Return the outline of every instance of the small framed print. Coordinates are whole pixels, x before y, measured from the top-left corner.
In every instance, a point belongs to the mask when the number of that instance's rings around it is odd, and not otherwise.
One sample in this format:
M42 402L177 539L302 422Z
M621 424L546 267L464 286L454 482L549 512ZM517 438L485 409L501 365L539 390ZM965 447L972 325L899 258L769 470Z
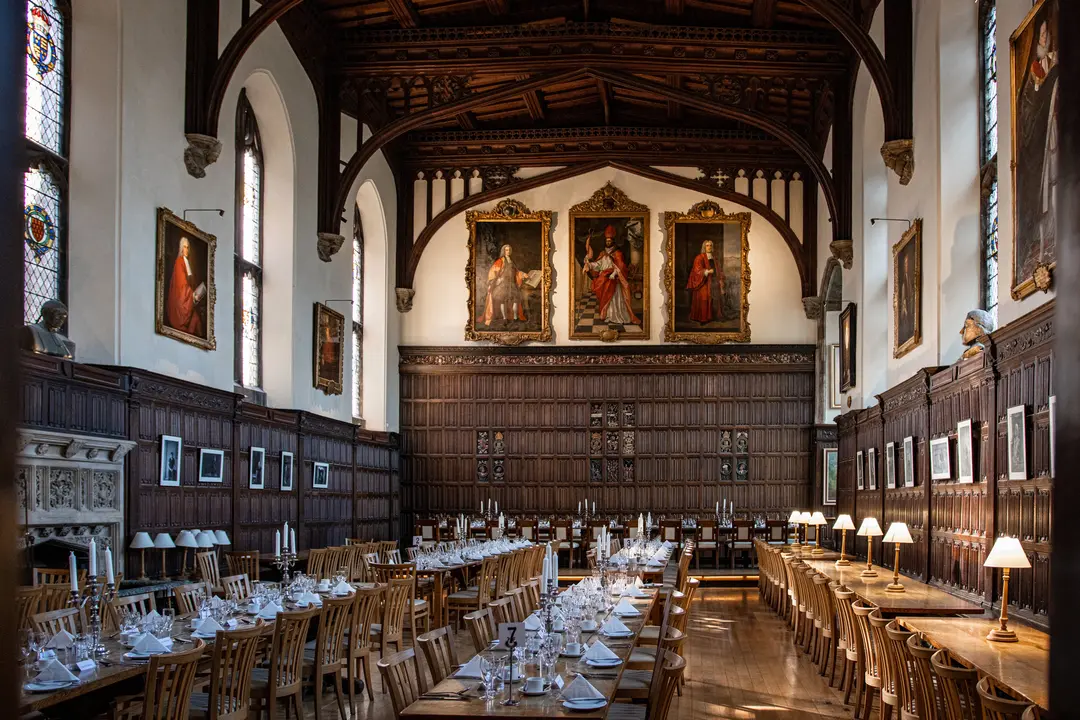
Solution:
M863 464L864 460L863 451L859 450L856 455L856 472L857 490L864 490L864 471Z
M841 409L843 394L840 389L840 372L841 360L840 345L837 343L828 346L829 362L829 404L830 409Z
M325 489L328 488L329 470L329 464L324 462L315 462L313 469L313 488Z
M912 435L904 438L903 445L904 487L915 487L914 453L914 444Z
M199 464L199 483L221 483L223 480L223 470L224 464L223 459L224 453L222 449L200 449Z
M1027 480L1026 453L1026 422L1025 418L1026 406L1022 405L1012 407L1007 410L1008 475L1008 480Z
M950 463L949 448L949 438L947 437L934 438L930 440L931 480L952 480Z
M823 505L836 505L837 471L838 453L838 449L834 448L825 448L824 453L823 478Z
M1056 396L1050 396L1049 401L1049 435L1050 457L1050 474L1051 478L1056 477L1056 445L1055 440L1056 418Z
M972 429L972 421L969 419L958 422L957 427L957 482L962 483L974 483L974 467Z
M180 486L180 474L182 458L182 438L175 436L162 435L160 445L161 456L160 460L159 483L162 486L176 487Z
M867 482L869 490L877 490L876 467L876 448L869 448L867 452Z
M895 443L890 442L885 445L885 457L886 489L896 489L895 447Z
M263 447L250 447L249 477L249 489L258 490L264 489L265 451Z
M294 466L294 455L292 452L284 451L282 453L281 465L280 488L283 491L293 491Z

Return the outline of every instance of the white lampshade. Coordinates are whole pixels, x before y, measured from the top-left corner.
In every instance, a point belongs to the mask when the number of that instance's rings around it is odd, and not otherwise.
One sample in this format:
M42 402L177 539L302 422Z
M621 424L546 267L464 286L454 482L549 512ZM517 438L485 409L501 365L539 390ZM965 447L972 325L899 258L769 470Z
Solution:
M129 546L132 549L146 549L154 547L154 543L147 532L137 532Z
M877 520L872 517L866 517L863 521L857 533L858 536L878 536L883 535Z
M200 535L202 531L199 529L192 529L190 532L192 533L193 537L197 537L196 538Z
M226 532L222 530L215 530L214 533L217 545L231 545L231 542Z
M812 515L810 520L810 524L813 525L818 526L827 524L827 521L824 516L822 512L816 510Z
M855 530L854 524L850 515L846 514L841 514L836 519L833 526L833 530Z
M898 543L909 544L914 543L912 539L906 524L902 522L893 522L890 525L883 539L884 543Z
M1013 537L1004 536L997 539L984 562L984 567L1017 568L1031 568L1029 560L1018 539Z
M800 516L797 522L805 524L810 524L812 520L812 516L810 512L805 511L800 514Z
M153 540L153 547L160 550L176 548L176 546L171 536L167 533L158 533Z
M801 513L797 510L793 510L788 520L788 524L796 524L801 522Z
M215 539L213 533L206 531L202 531L196 538L199 548L213 548L215 544Z
M188 530L183 530L178 535L175 542L176 546L184 548L195 548L199 546L196 539L192 532Z

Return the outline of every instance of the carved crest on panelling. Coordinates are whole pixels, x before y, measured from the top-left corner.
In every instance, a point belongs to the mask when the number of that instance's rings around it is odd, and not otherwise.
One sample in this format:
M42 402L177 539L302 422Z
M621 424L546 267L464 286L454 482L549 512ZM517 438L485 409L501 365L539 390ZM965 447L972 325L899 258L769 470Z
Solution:
M761 352L749 351L745 353L670 353L651 355L630 353L617 355L580 355L576 354L554 355L466 355L436 352L416 354L403 352L400 359L400 366L499 367L565 367L694 365L699 366L767 364L772 365L805 364L814 362L814 353L791 351Z
M610 182L608 182L588 199L570 208L571 213L607 212L648 213L649 209L646 205L633 201L621 190Z
M1002 342L995 342L994 346L997 362L1001 364L1038 346L1053 340L1054 336L1053 320L1052 316L1043 321Z
M232 413L235 407L238 396L231 394L221 394L206 390L200 390L161 382L156 380L132 376L130 385L132 393L136 398L157 399L178 404L191 406L206 410L224 413Z

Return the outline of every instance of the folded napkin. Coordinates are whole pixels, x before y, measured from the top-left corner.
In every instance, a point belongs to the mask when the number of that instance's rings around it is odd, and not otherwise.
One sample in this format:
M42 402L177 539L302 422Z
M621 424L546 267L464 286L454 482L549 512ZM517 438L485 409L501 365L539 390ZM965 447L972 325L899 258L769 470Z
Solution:
M322 603L320 598L312 592L304 592L295 597L295 601L297 605L302 607L309 606L321 606Z
M655 556L648 561L647 565L651 567L663 567L665 564L665 560L656 558Z
M58 661L53 659L48 661L35 678L35 682L44 683L71 682L77 682L78 678L63 665Z
M158 654L168 652L172 646L172 641L170 637L163 640L149 633L144 633L135 641L131 652L141 654Z
M617 655L601 642L594 642L588 648L585 654L585 659L595 661L609 661L619 659Z
M669 541L664 541L663 546L665 549L669 549L672 547L672 543Z
M587 681L583 676L579 675L562 690L562 695L565 700L581 700L606 699L606 697Z
M636 608L633 605L627 598L623 597L615 607L613 611L616 615L625 616L636 616L642 613Z
M460 555L453 555L448 559L448 563L452 565L460 565L464 564L464 561Z
M644 584L640 576L635 579L635 587L636 587L640 588L644 586Z
M353 592L353 589L351 585L343 580L333 587L332 592L336 595L347 595Z
M456 672L453 677L471 679L482 679L481 664L481 657L478 655L475 656L467 663Z
M268 620L272 620L276 619L277 614L284 611L280 605L274 602L271 602L260 611L257 616L259 618Z
M200 635L207 636L215 636L218 631L225 631L221 624L216 621L213 617L208 617L201 622L195 632Z
M526 618L523 624L526 630L533 631L539 630L543 625L543 624L539 617L534 613Z
M639 597L637 598L647 597L647 595L641 588L636 585L631 585L623 590L621 594L624 597Z
M610 617L603 625L601 629L605 635L615 635L626 634L631 632L627 626L616 617Z
M49 649L66 649L71 647L75 638L63 628L58 633L51 638L45 647Z

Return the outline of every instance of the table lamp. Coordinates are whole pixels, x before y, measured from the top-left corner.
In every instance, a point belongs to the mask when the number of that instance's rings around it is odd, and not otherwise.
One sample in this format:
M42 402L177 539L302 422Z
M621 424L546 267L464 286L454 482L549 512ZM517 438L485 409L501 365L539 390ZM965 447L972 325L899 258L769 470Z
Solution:
M198 547L205 550L214 548L216 541L214 534L210 531L203 530L196 537Z
M231 542L225 530L214 530L215 541L216 545L227 546L231 545Z
M197 540L191 530L183 530L178 535L175 541L177 547L183 548L181 572L181 575L186 575L187 571L186 566L186 559L188 548L198 548Z
M144 581L148 579L145 572L145 550L154 547L154 543L147 532L137 532L131 542L128 548L140 550L141 558L141 571L139 579Z
M795 526L795 541L792 545L792 549L798 550L801 546L799 542L798 531L798 523L800 522L801 514L799 510L793 510L788 519L788 523Z
M805 511L800 514L799 523L804 524L803 535L803 543L804 547L809 547L810 545L808 530L812 517L811 512Z
M846 558L846 531L856 529L853 523L851 516L847 514L842 514L837 517L832 529L841 531L842 535L841 558L835 562L836 566L841 567L849 566L850 562Z
M1030 562L1018 538L1003 536L996 540L989 554L984 562L984 567L997 568L1002 568L1002 577L1003 587L1001 597L1001 606L999 622L999 627L991 630L987 636L987 640L999 642L1017 642L1018 639L1014 631L1008 629L1007 624L1008 617L1007 611L1010 568L1031 568Z
M160 533L155 536L153 543L153 548L161 550L162 562L161 576L164 580L167 576L166 570L165 553L167 549L174 549L176 546L171 536L167 533Z
M869 578L877 577L877 573L872 568L872 538L875 536L881 536L882 532L876 519L872 517L866 517L863 521L857 533L858 536L866 536L868 545L866 569L859 576Z
M828 523L822 512L816 511L811 515L810 523L816 527L816 545L812 553L814 555L820 555L824 554L824 550L821 547L821 528Z
M906 524L902 522L892 522L889 527L883 539L883 543L896 543L895 549L893 582L886 587L886 591L891 592L904 592L904 587L899 581L899 570L900 548L900 544L910 544L913 542Z

